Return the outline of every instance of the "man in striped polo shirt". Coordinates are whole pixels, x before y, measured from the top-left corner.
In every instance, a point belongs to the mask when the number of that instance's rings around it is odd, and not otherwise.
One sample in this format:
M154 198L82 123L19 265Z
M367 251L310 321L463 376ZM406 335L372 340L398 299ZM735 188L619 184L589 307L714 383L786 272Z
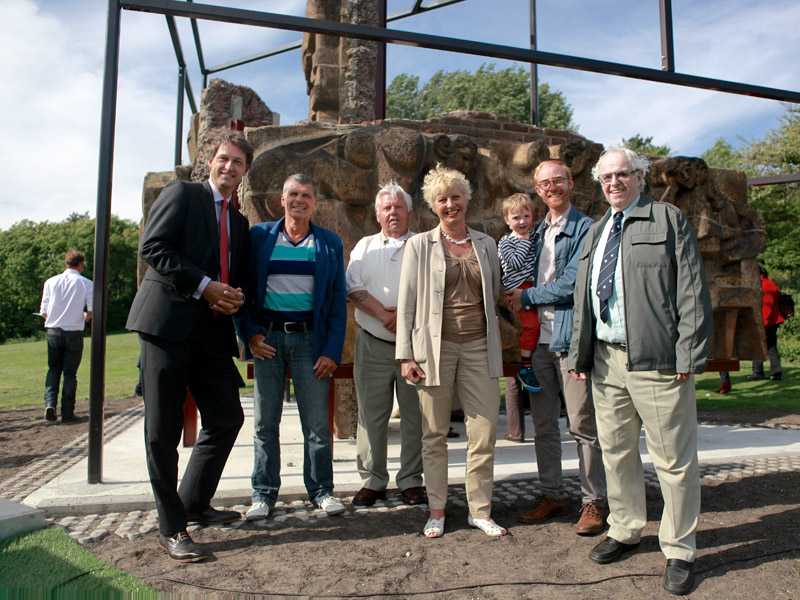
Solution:
M313 181L305 174L293 174L285 180L281 201L285 217L277 221L257 224L250 229L251 259L246 308L239 319L239 333L255 359L254 462L252 477L252 505L247 514L247 520L266 518L276 502L280 485L280 459L279 426L282 410L284 385L287 372L292 377L304 435L304 481L310 501L331 515L345 512L342 503L333 495L332 438L328 422L328 393L330 378L340 361L346 326L346 298L342 240L333 232L315 225L311 221L316 205L316 193Z

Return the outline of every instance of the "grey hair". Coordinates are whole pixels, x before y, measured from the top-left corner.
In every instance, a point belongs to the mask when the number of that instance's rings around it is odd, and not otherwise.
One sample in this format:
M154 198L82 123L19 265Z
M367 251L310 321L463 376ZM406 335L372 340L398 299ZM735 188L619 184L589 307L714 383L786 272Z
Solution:
M381 196L388 196L391 198L401 198L405 201L408 211L413 210L413 202L411 197L399 184L392 180L392 181L382 185L378 191L375 198L375 208L376 214L380 209Z
M645 157L641 156L629 148L617 146L613 146L606 149L600 156L597 162L591 172L592 176L595 181L600 181L599 164L606 155L613 154L623 154L626 158L634 171L638 171L641 175L641 180L643 183L650 166L650 162Z
M311 187L312 193L316 198L316 185L311 177L303 173L295 173L287 177L283 185L282 194L285 196L288 191L289 185L292 181L298 184Z

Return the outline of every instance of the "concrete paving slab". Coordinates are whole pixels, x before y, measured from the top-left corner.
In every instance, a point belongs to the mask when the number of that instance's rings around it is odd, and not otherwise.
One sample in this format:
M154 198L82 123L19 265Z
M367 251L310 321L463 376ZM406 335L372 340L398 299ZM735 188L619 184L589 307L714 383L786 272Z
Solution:
M44 510L50 517L117 510L151 509L154 505L145 463L143 419L139 418L104 446L104 483L87 485L87 459L80 461L27 497L24 504ZM800 454L800 431L737 426L701 425L699 432L700 462L717 462L742 457ZM250 477L253 461L253 398L243 398L245 421L222 477L215 500L218 505L250 504ZM281 500L301 499L305 497L302 475L303 444L296 404L288 402L285 406L280 428L282 476ZM533 442L518 443L505 441L506 424L505 415L500 415L494 477L498 481L525 478L537 473ZM355 440L336 440L334 446L334 474L335 492L339 495L352 494L362 486L355 463L356 447ZM463 424L454 424L461 437L449 440L449 483L464 483L466 444ZM575 443L569 435L562 418L562 465L565 473L577 473L578 465ZM390 423L389 448L389 469L392 476L399 467L400 445L399 421L393 419ZM192 448L179 448L179 477L183 472ZM643 462L650 463L643 435L640 442Z
M0 498L0 540L4 540L21 534L37 530L49 525L42 510L37 509L15 502Z

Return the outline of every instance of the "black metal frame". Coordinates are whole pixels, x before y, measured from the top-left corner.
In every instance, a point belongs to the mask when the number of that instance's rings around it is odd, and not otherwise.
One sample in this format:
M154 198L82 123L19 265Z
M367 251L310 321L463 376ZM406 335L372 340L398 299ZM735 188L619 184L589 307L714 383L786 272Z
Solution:
M105 370L105 348L107 293L107 266L112 182L119 52L120 18L122 9L162 14L166 17L178 63L180 106L183 90L188 95L192 110L197 111L173 17L190 18L205 87L207 74L275 55L276 51L212 68L205 67L196 19L356 38L384 43L403 44L432 49L565 68L758 97L800 104L800 92L684 74L675 72L672 36L671 0L660 0L662 70L540 51L535 48L535 0L531 0L531 48L527 49L448 37L415 33L375 26L334 22L280 14L194 3L190 0L108 0L108 11L98 180L94 275L94 323L92 331L88 483L100 483L102 479L102 440ZM448 0L423 8L421 0L416 0L411 15L462 1ZM180 150L176 149L175 158L180 159Z

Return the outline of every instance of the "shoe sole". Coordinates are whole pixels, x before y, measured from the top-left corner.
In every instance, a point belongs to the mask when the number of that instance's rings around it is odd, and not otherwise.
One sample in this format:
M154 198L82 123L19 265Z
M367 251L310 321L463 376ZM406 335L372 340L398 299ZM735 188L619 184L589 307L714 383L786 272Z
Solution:
M245 521L251 522L254 521L261 520L265 520L269 517L270 513L267 514L251 516L245 515Z
M203 555L195 557L189 558L181 558L177 557L170 553L168 549L160 545L159 546L171 559L183 564L195 563L204 561L210 558L208 555Z
M600 528L588 530L580 530L580 531L576 529L576 535L584 537L590 537L598 535L605 530L605 526L601 526Z

